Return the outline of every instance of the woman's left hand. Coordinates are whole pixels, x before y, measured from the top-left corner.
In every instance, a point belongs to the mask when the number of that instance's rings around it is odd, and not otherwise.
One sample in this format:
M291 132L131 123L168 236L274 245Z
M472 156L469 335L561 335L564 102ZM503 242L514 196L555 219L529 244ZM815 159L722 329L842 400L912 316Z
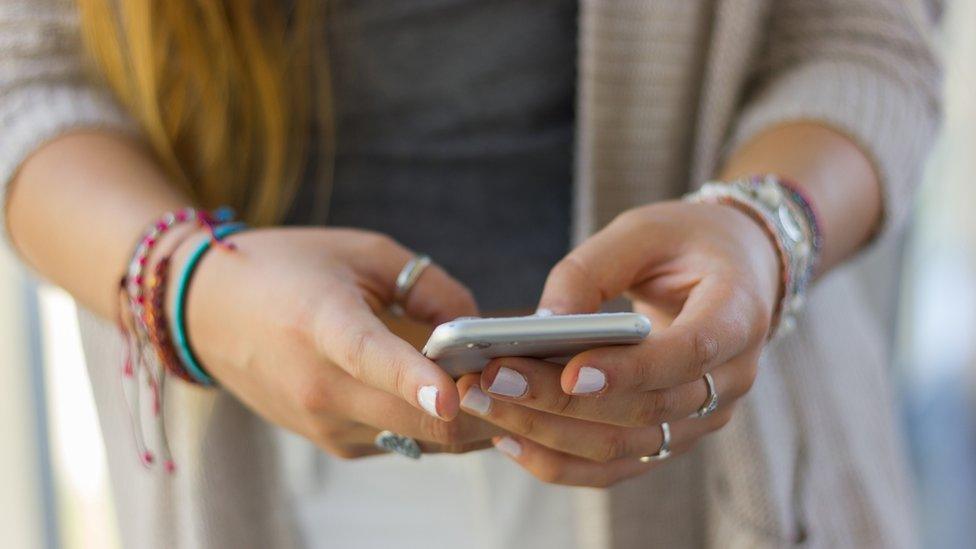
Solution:
M559 314L596 312L607 301L625 294L634 302L634 310L649 315L655 330L640 345L599 348L578 354L564 368L536 359L506 358L493 360L483 373L466 376L458 382L465 410L480 416L513 434L494 440L497 446L540 480L567 485L607 486L650 470L656 462L644 463L638 458L657 453L662 443L661 423L669 421L673 454L685 452L705 435L724 426L731 418L734 402L751 388L780 289L779 262L774 244L757 222L731 206L665 201L626 212L566 256L549 274L539 307ZM692 417L708 398L704 373L712 374L719 397L718 409L704 418Z

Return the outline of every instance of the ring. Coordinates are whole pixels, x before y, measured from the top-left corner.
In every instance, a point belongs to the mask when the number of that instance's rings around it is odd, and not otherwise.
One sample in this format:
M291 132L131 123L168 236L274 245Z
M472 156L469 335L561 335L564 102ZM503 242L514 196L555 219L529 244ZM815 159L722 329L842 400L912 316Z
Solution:
M707 386L707 397L705 402L698 410L695 414L696 417L703 418L709 415L717 409L719 400L713 377L710 373L705 373L703 376Z
M671 436L670 427L668 422L663 422L660 426L662 433L662 443L657 453L640 457L638 461L645 463L667 459L671 454L670 444L671 440Z
M399 454L412 459L419 459L423 452L415 439L386 430L378 433L374 441L375 446L380 449L385 451Z
M432 262L429 256L420 254L413 257L403 268L398 275L396 281L394 299L394 303L402 303L423 272Z

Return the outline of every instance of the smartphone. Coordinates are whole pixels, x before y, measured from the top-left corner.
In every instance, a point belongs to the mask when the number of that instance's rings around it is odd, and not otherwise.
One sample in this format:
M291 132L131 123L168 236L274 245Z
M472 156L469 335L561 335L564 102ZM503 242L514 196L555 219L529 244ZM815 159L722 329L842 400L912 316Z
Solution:
M422 351L424 355L435 362L448 373L456 378L468 373L480 372L491 359L501 357L530 357L553 360L566 359L586 350L602 346L637 344L651 332L651 322L646 316L634 313L599 313L590 314L512 317L502 318L461 318L442 324L435 329Z

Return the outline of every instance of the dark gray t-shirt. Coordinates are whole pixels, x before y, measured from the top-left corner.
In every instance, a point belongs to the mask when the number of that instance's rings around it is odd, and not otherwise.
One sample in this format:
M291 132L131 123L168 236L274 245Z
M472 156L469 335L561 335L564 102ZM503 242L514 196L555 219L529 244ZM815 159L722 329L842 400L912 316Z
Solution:
M567 252L569 239L576 60L577 0L411 0L341 0L332 3L329 37L337 128L337 151L329 224L367 228L387 233L410 248L427 254L472 289L483 311L534 306L550 268Z

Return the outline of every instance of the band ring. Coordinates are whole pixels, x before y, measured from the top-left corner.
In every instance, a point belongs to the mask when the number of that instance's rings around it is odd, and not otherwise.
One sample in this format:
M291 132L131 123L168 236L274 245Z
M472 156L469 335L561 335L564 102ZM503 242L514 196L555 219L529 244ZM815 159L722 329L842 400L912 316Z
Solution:
M671 454L670 444L671 442L671 437L670 426L668 422L663 422L660 426L662 433L662 443L657 453L640 457L639 462L646 463L654 461L661 461L667 459Z
M430 256L419 254L410 259L397 276L395 288L394 299L394 303L402 303L405 299L424 271L432 262Z
M717 409L719 401L718 395L713 377L710 373L705 373L703 377L706 383L707 389L707 397L705 402L698 410L695 414L696 417L703 418L709 415Z
M412 459L419 459L423 452L415 439L385 430L377 434L373 444L378 448L385 451L399 454Z

